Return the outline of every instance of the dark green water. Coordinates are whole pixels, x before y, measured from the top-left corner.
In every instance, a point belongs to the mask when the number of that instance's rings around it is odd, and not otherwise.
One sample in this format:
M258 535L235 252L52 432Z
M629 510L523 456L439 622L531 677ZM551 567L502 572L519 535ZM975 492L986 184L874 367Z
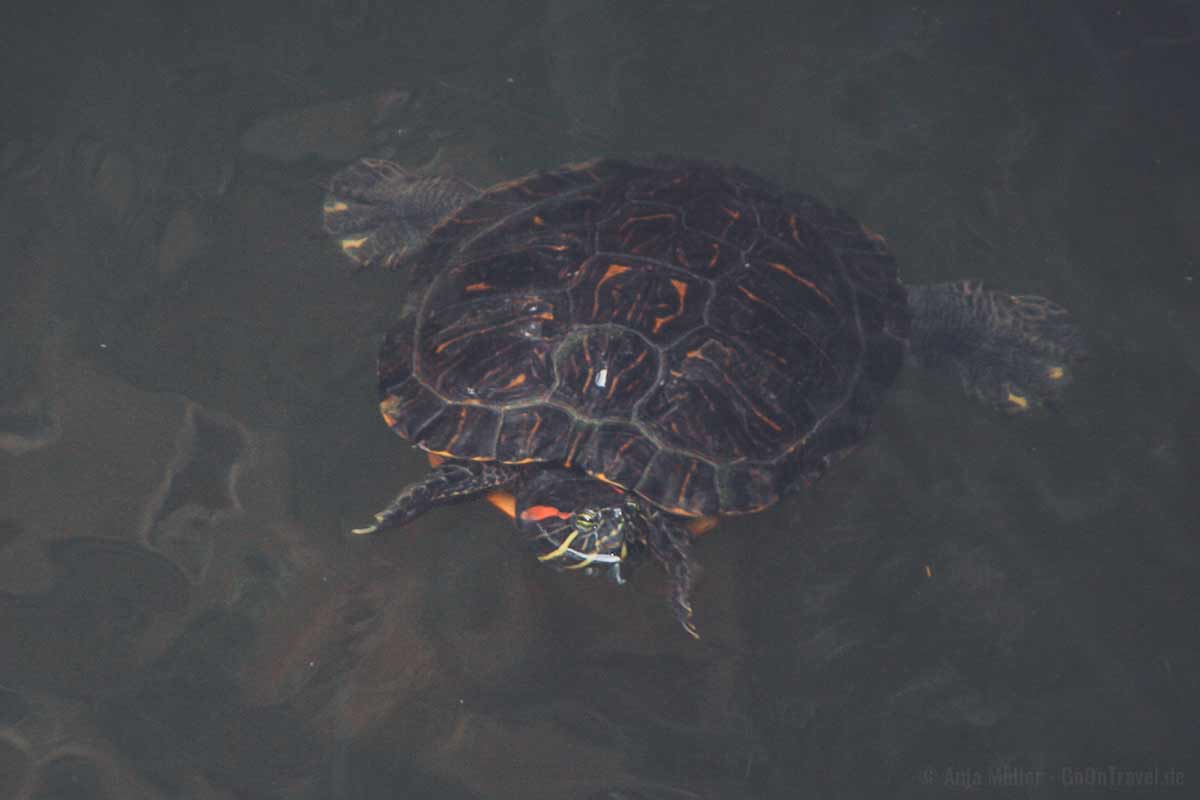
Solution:
M0 798L770 798L1194 796L1200 778L1196 631L1200 381L1200 13L1190 2L893 3L563 2L385 3L380 0L190 4L124 0L110 4L26 3L3 23L0 133ZM965 278L1053 298L1072 310L1092 353L1056 410L1025 419L1000 416L917 369L905 370L869 440L814 488L756 516L734 519L696 545L698 643L675 627L652 568L622 586L550 572L521 550L509 523L481 503L442 510L373 540L346 534L426 467L422 456L385 430L375 409L374 348L398 306L393 275L356 274L318 226L323 181L355 156L380 152L484 184L593 155L660 152L739 164L846 209L886 236L911 283Z

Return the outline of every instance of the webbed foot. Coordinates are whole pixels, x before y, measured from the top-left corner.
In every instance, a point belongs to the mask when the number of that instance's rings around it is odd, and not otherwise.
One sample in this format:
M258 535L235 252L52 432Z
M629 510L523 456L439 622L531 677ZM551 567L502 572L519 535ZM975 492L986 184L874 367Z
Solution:
M407 257L422 247L435 225L479 194L478 189L457 178L424 175L387 160L363 158L347 166L332 177L322 208L324 230L337 240L342 251L361 267L395 268L404 264Z
M912 349L914 356L922 365L958 374L966 393L1009 413L1026 413L1052 401L1072 379L1075 365L1085 357L1084 339L1064 308L1043 297L986 290L977 281L958 282L909 287L909 302L913 312Z

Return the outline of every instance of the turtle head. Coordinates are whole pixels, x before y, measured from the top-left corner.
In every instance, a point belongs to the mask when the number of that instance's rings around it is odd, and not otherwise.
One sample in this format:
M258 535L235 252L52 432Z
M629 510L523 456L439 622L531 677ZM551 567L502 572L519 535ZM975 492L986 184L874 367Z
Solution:
M641 505L620 489L592 478L565 470L547 469L530 481L517 495L516 522L531 542L539 561L567 570L578 570L586 573L605 572L617 583L624 583L623 565L627 563L631 547L638 539L637 531L643 520Z
M699 637L691 621L690 594L692 575L688 554L692 533L676 519L617 487L575 471L549 467L539 470L517 491L515 520L532 542L539 561L564 569L591 573L604 570L616 583L624 583L626 571L632 562L648 554L665 568L671 583L671 606L679 622L690 635Z

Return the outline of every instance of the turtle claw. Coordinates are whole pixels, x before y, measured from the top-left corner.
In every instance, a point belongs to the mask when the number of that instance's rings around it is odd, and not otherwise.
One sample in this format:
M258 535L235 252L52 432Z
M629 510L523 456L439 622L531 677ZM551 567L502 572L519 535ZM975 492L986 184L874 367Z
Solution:
M383 527L388 517L383 511L374 515L375 522L365 527L351 529L351 533L357 535L364 535L376 533Z
M692 607L686 596L678 593L673 597L672 605L676 618L687 633L695 639L699 640L701 638L696 627L692 621L693 612Z
M690 636L697 640L701 638L697 629L691 621L690 619L682 619L681 622L683 628Z

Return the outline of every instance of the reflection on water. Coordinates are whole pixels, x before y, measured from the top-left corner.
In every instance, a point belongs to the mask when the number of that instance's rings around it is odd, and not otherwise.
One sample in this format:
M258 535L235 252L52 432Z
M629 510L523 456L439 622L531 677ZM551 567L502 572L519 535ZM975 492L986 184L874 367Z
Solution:
M173 9L127 0L103 12L33 6L3 34L7 101L0 146L5 257L0 288L0 797L511 797L650 798L924 795L959 792L963 776L998 792L1055 797L1063 770L1185 768L1196 733L1195 562L1197 415L1200 235L1190 78L1200 66L1194 11L1182 4L770 4L557 0L548 4L232 3ZM322 184L348 158L375 152L484 185L574 158L659 151L736 162L843 206L887 235L911 281L969 277L1062 300L1087 330L1094 356L1059 409L1033 419L1001 419L914 370L904 376L870 441L812 491L753 517L734 519L697 545L702 642L691 642L662 612L663 580L648 569L623 588L544 571L517 546L508 523L481 505L445 509L385 538L351 540L344 532L425 466L377 421L371 370L377 339L399 307L393 275L355 274L317 231Z

